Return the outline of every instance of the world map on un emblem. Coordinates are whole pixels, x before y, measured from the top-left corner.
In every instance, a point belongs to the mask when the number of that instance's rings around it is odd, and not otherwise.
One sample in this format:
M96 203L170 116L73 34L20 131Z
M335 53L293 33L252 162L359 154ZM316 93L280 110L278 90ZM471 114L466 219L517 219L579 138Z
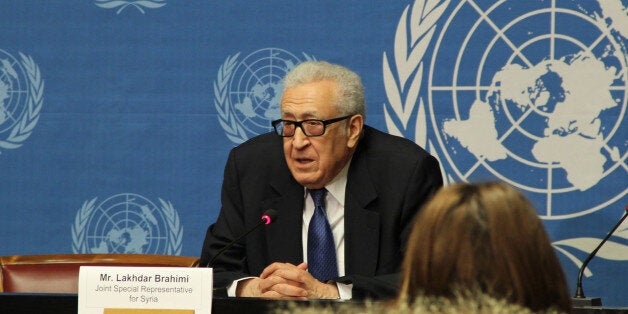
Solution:
M215 106L219 114L219 120L229 139L236 143L241 143L254 136L271 131L271 121L280 118L280 98L283 92L282 78L296 65L306 60L313 60L313 58L305 54L300 58L285 50L277 48L266 48L255 51L238 61L239 54L228 58L220 68L218 77L214 84L215 100Z
M179 255L181 251L182 229L177 212L170 203L159 199L160 206L138 194L125 193L112 196L96 205L96 198L86 202L78 212L72 227L73 249L74 253L102 253L155 254Z
M546 205L540 215L544 219L562 219L579 216L595 211L623 198L627 194L628 170L626 159L628 145L626 123L627 97L626 93L628 17L620 1L600 1L587 8L574 1L460 1L446 20L435 44L429 72L428 99L431 122L436 134L439 148L457 176L468 181L497 178L524 190L537 203ZM576 203L579 207L565 206Z

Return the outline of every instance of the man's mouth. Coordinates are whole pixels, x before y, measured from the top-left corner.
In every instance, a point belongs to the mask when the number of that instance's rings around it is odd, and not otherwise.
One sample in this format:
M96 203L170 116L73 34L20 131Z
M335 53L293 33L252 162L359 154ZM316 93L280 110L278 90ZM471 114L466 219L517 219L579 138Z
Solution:
M313 159L305 158L298 158L294 159L299 163L301 164L305 164L310 163L314 161Z

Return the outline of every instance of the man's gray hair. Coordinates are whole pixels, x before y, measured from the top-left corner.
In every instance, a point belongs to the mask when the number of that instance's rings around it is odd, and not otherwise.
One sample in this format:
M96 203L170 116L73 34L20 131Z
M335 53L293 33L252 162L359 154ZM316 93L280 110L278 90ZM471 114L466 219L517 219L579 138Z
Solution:
M337 83L338 91L338 103L335 104L340 115L348 115L361 114L366 120L366 112L364 90L360 77L354 72L345 67L327 62L323 61L306 61L298 65L289 72L284 79L284 87L285 89L304 84L326 80L330 80Z

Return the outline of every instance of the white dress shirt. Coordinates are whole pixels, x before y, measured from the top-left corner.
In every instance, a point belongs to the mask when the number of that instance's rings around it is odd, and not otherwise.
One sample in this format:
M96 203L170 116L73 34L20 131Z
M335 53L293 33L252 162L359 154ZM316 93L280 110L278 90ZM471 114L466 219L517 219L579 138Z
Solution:
M338 273L341 277L345 275L345 250L344 213L345 203L344 205L348 171L350 160L337 176L329 183L324 187L327 191L325 198L325 206L327 218L333 234L337 261ZM302 240L304 262L307 262L307 241L308 237L309 223L314 213L315 206L311 196L305 188L305 203L303 213ZM352 295L351 291L352 285L337 283L340 299L351 299Z

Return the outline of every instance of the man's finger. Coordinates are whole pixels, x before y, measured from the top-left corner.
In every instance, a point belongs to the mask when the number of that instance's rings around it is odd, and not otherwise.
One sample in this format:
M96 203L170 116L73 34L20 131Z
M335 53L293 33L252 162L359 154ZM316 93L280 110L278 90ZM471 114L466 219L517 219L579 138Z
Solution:
M281 263L275 262L266 267L260 275L259 277L263 279L266 278L271 275L276 271L280 269L288 268L292 268L296 267L292 264L288 263Z
M288 284L280 283L281 284L272 285L274 286L270 287L269 292L275 292L281 295L286 297L301 298L306 298L308 294L308 292L304 289L300 287Z

